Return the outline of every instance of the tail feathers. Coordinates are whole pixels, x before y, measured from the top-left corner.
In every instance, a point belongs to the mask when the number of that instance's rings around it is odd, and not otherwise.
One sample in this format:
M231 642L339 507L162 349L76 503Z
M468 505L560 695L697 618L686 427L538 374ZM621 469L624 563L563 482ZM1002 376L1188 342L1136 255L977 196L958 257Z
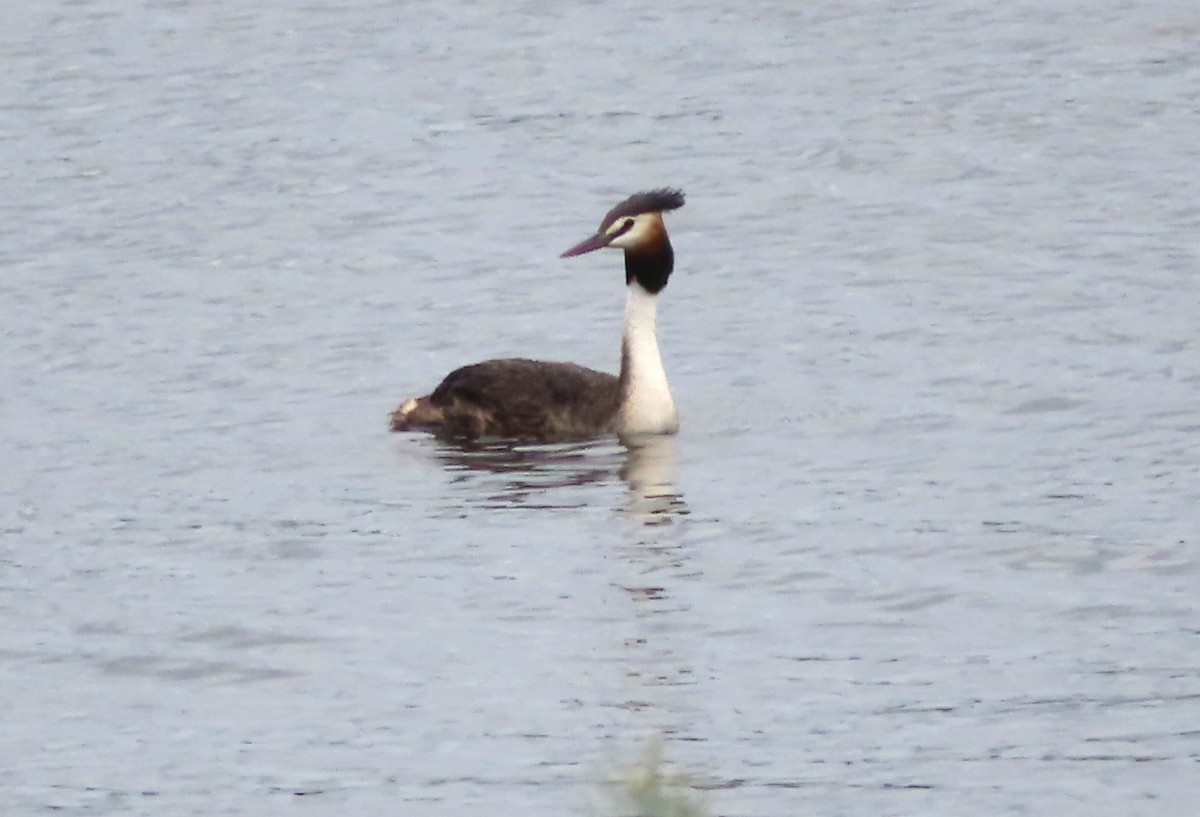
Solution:
M444 420L444 415L442 409L431 405L428 395L409 399L399 406L390 416L390 430L396 432L417 429L434 429L440 426Z

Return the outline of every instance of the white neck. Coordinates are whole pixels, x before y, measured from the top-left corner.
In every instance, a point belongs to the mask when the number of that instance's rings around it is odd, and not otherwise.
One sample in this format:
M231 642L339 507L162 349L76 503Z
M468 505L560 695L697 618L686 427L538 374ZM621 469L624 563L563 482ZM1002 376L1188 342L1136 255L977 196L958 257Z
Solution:
M626 435L675 433L678 429L678 415L671 396L657 341L656 328L657 296L648 292L634 280L628 286L623 340L622 377L624 389L619 432Z

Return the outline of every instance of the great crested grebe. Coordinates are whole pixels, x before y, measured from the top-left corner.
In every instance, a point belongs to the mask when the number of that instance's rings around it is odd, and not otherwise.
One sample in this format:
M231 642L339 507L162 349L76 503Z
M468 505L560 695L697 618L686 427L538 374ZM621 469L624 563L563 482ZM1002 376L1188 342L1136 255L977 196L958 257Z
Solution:
M634 194L605 215L597 233L561 254L564 259L607 247L624 249L627 295L619 377L573 364L522 359L494 359L463 367L449 373L432 393L407 400L391 414L391 431L428 430L448 438L508 437L544 440L578 439L613 434L623 437L651 434L674 434L678 429L678 415L670 393L657 342L655 324L658 294L665 288L673 268L674 254L661 213L684 206L683 192L667 188Z

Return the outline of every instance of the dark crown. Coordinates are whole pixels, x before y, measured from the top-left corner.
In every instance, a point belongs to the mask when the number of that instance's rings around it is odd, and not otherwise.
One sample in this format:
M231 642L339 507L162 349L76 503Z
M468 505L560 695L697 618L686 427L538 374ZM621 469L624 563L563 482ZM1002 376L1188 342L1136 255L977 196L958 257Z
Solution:
M655 190L637 193L617 205L608 212L601 224L600 231L605 231L616 221L621 218L632 217L645 213L662 212L677 209L684 205L685 199L682 191L669 188L662 188Z

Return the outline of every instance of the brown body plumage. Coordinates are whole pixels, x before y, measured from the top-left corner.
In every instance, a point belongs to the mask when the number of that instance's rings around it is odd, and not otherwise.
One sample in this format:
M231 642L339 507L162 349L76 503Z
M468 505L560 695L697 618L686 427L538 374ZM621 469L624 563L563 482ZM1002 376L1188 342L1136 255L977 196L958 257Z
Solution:
M431 394L407 400L391 414L390 426L392 431L427 430L448 438L508 437L548 441L576 439L608 435L673 433L679 427L658 352L654 323L657 295L665 286L673 268L674 255L660 212L682 206L684 197L678 191L660 190L636 194L609 211L596 234L562 254L565 258L608 246L624 249L628 293L620 377L569 363L545 362L518 358L490 360L453 370Z
M546 362L515 358L491 360L466 366L451 372L431 394L408 401L393 412L391 418L391 431L428 430L450 438L509 437L554 440L579 439L616 432L615 423L621 401L620 378L571 363Z

